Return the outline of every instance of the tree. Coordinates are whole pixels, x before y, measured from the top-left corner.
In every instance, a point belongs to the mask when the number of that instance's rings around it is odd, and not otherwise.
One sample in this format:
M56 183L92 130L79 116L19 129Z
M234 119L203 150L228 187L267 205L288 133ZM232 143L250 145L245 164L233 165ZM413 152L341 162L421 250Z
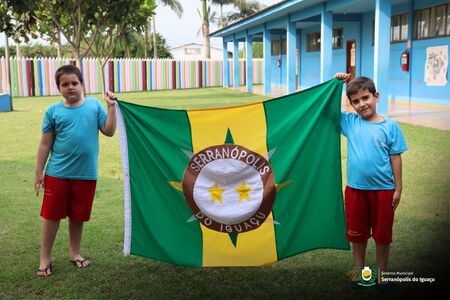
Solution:
M225 26L225 21L223 13L223 7L224 5L233 4L237 4L238 1L241 1L239 0L212 0L212 3L220 6L220 12L218 26L219 24L219 28L221 28Z
M235 2L235 7L239 10L236 12L231 12L227 14L226 19L226 24L229 24L236 21L249 16L257 12L263 8L266 7L257 1L250 0L250 1L243 0L239 0Z
M253 58L263 58L263 43L261 42L254 42L253 45L252 50Z
M5 2L0 2L0 31L3 31L5 34L5 47L6 69L6 76L7 88L10 94L10 103L11 109L13 104L12 101L11 83L10 66L10 56L8 38L13 32L13 28L11 14L9 5Z
M55 46L51 45L44 45L38 43L31 45L25 45L21 47L23 57L54 57L58 55L58 50ZM69 48L63 46L60 50L62 56L63 54L66 56L71 53ZM16 51L15 47L10 46L10 53L13 57L15 55ZM5 50L2 46L0 49L0 57L5 55Z
M131 54L130 49L130 44L138 44L145 49L147 46L145 38L143 44L142 37L142 32L146 33L148 18L154 17L156 6L155 1L151 0L145 0L139 7L135 8L133 13L127 16L125 20L122 20L117 28L118 32L118 43L122 45L125 50L125 56L127 57L136 56Z
M15 47L14 47L10 45L8 45L8 49L5 49L5 47L0 47L0 57L6 57L7 53L6 53L7 51L9 56L14 56L15 54Z
M198 12L202 22L201 25L199 32L201 31L203 36L204 55L206 59L210 59L210 47L209 28L209 24L212 23L216 22L217 16L216 18L216 13L211 11L211 7L207 5L207 0L202 0L202 11L198 10Z
M234 22L247 17L254 14L263 8L264 8L264 5L262 5L257 1L236 0L235 6L238 10L238 12L230 12L227 16L226 20L227 24ZM244 44L244 51L243 51L245 54L246 49ZM256 57L254 52L252 57ZM256 50L259 51L258 47Z
M28 34L32 34L35 38L36 37L32 29L33 25L35 21L32 17L32 12L31 14L30 8L33 2L32 0L5 0L0 4L2 8L0 9L2 17L0 17L0 23L4 23L0 27L4 27L2 31L4 31L6 35L10 37L14 40L16 47L16 56L20 57L21 55L20 45L21 41L29 42Z
M130 12L129 7L135 7L136 2L140 4L143 0L116 0L112 1L98 0L91 0L87 1L79 0L54 0L50 1L44 0L35 0L35 16L38 21L38 32L49 37L54 36L55 32L54 27L62 34L70 45L78 66L81 66L81 60L89 53L90 49L101 31L115 22L118 22L127 16Z
M33 34L32 29L35 21L32 17L32 14L30 10L30 4L31 0L4 0L0 2L0 31L5 32L5 52L6 64L7 86L8 90L10 93L10 106L12 110L13 108L11 86L11 80L9 58L9 50L8 37L12 37L16 42L17 45L21 39L28 41L28 34L31 33ZM20 47L16 47L16 52L20 51Z
M126 50L125 45L121 37L118 38L116 46L112 54L111 53L111 58L121 58L125 57L140 58L144 57L145 51L144 47L145 43L145 37L139 33L133 32L129 38L128 50ZM171 54L168 46L165 39L158 33L156 35L157 42L158 52L160 58L171 58ZM101 45L105 45L108 41L104 41L110 37L106 36L103 36L103 34L93 46L90 54L97 57L97 49L96 51L97 44ZM153 52L153 43L151 43L147 50ZM1 47L0 52L1 54Z
M165 6L169 6L170 7L172 11L174 11L179 18L182 16L183 12L183 8L181 4L178 0L160 0L159 2L163 3ZM157 45L156 28L156 22L155 20L156 16L154 15L151 19L152 23L153 45L154 59L158 58L158 54L157 49L158 49ZM148 20L149 24L148 27L150 27L150 19Z
M77 0L73 1L67 0L55 0L51 1L39 0L36 4L36 18L38 19L37 30L44 36L52 38L55 33L55 28L63 35L71 47L72 52L75 58L77 65L82 69L81 61L89 51L97 36L102 25L108 17L107 10L107 6L102 5L103 1L87 1ZM86 49L82 49L82 44L88 37L89 36Z
M172 54L170 52L169 47L167 44L167 42L161 34L157 33L156 34L157 48L158 58L172 58ZM138 57L142 57L142 47L136 47L135 52L135 56ZM154 52L154 46L153 42L150 46L149 50L150 52Z
M104 57L101 61L103 68L106 63L115 46L116 40L121 33L120 29L129 26L141 33L147 17L144 13L149 13L149 10L141 8L147 0L91 0L87 1L81 0L34 0L34 14L37 21L37 27L40 33L47 36L53 36L55 27L64 36L70 46L78 66L82 69L81 60L90 52L93 45L97 40L102 40L97 37L104 35L108 36L107 42L103 47L97 45L97 55Z
M138 58L144 57L144 47L145 41L141 33L133 32L128 46L129 50L129 55L125 55L125 47L120 38L117 41L116 45L112 54L111 53L111 58L131 57ZM26 45L21 47L22 53L24 57L56 57L58 54L58 50L55 45L45 45L37 43L32 45ZM161 58L172 58L170 50L165 39L157 32L157 44L159 56ZM96 57L99 52L96 48L98 44L102 46L108 44L107 36L101 35L93 45L90 52L89 51L88 56ZM72 57L72 52L69 45L61 45L61 57ZM12 46L9 46L9 51L11 56L15 56L16 47ZM5 56L5 48L0 46L0 57ZM153 51L153 45L150 43L148 50Z
M126 4L120 10L111 10L111 13L115 13L111 17L106 19L102 25L102 29L98 33L98 37L91 47L87 44L88 39L85 41L87 45L87 49L92 51L99 61L102 69L102 90L103 96L106 92L105 88L106 84L104 70L105 66L116 47L117 42L120 38L122 40L127 53L129 56L129 47L131 38L143 32L146 25L148 16L153 16L156 6L152 0L128 0Z
M149 35L149 33L151 26L151 21L154 20L156 7L156 0L148 0L144 2L143 7L144 8L150 8L151 6L151 9L154 13L151 15L147 16L146 23L144 27L144 58L147 58L148 56ZM157 55L157 53L154 54Z
M40 22L37 30L46 34L42 34L41 38L47 41L56 46L57 53L57 57L61 57L62 56L62 52L61 52L63 47L61 41L61 32L58 27L54 26L52 21L47 18L47 22Z
M263 58L263 46L262 42L253 42L252 49L252 58ZM245 46L244 49L243 49L239 51L239 58L244 58L245 60Z

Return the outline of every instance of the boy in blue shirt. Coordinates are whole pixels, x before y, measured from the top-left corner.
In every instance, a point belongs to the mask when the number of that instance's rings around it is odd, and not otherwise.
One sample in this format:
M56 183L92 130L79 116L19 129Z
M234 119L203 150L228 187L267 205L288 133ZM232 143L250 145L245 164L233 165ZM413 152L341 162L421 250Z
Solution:
M89 220L96 187L96 182L98 175L98 133L99 129L106 136L113 136L116 126L115 103L115 96L108 91L105 97L108 113L96 98L84 98L83 79L80 69L72 65L66 65L59 68L55 74L56 85L63 96L63 100L50 106L46 111L42 127L42 135L37 154L35 181L35 192L38 197L40 186L45 187L41 215L44 219L43 223L40 253L40 264L36 276L45 277L52 275L51 251L60 224L60 220L69 217L69 231L70 247L69 260L79 268L87 268L91 263L80 255L80 246L83 229L83 223ZM46 162L45 175L43 173ZM50 158L47 162L50 153Z
M377 114L376 105L379 99L379 95L372 80L365 77L359 77L349 82L345 90L350 103L356 113L342 112L341 125L342 134L347 138L347 186L345 192L345 202L347 235L347 240L352 243L354 262L354 271L349 274L355 282L358 272L365 267L365 256L368 239L372 236L376 244L376 262L379 272L386 271L388 262L394 216L394 212L400 201L402 189L402 165L401 154L407 150L407 145L400 128L394 120L383 117ZM337 73L336 78L348 80L349 74Z

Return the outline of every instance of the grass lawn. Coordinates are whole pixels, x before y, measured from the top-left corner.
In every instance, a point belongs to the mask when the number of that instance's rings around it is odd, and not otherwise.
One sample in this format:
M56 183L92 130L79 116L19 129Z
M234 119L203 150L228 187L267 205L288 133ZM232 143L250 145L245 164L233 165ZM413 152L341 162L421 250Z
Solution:
M93 266L85 270L78 270L68 262L67 221L62 221L53 251L54 275L44 279L34 276L38 265L41 224L40 212L41 200L35 198L33 189L35 156L40 137L40 129L45 110L50 104L58 101L59 97L15 98L13 113L0 113L0 298L153 298L157 299L188 298L275 298L280 299L295 298L308 299L331 298L391 298L429 296L440 289L448 299L449 285L449 132L404 124L400 124L410 149L403 157L404 192L396 216L389 268L394 272L414 272L410 277L433 277L435 283L400 283L391 291L380 291L372 287L353 290L348 287L345 274L352 264L351 251L317 250L295 256L269 266L246 268L208 268L198 269L176 266L134 256L126 257L122 256L123 228L123 185L118 133L112 138L100 137L99 180L91 221L86 224L82 246L82 255L91 259ZM219 88L120 94L120 99L141 104L170 108L192 108L242 104L263 100L263 97ZM367 265L374 266L375 260L373 241L368 246ZM345 160L346 154L345 146L341 157Z

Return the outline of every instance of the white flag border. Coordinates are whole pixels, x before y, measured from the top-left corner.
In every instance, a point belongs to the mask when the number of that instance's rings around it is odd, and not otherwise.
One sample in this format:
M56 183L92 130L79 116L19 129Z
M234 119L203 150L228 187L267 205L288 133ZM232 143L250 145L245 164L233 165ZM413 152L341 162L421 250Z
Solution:
M126 129L122 113L119 106L117 102L115 102L116 110L116 115L118 123L120 145L122 156L122 162L124 182L124 238L123 253L126 257L130 254L131 238L131 226L132 222L131 207L131 193L130 186L129 167L128 150Z

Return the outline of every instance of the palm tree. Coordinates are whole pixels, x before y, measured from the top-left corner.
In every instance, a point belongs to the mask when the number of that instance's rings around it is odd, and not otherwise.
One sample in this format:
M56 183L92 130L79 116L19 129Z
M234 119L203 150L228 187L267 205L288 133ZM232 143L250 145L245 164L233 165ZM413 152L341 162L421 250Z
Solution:
M179 18L182 16L183 12L183 8L181 4L178 0L159 0L164 6L168 6L170 7L172 11L174 11ZM156 27L156 23L155 19L156 15L155 15L151 18L152 20L152 29L153 39L154 59L158 58L157 52L157 48Z
M231 12L227 14L226 19L226 25L239 20L247 17L256 13L265 7L265 6L261 4L257 1L236 0L235 2L234 0L234 5L238 10L238 12ZM245 56L246 50L246 48L244 43L244 47L243 52Z
M235 4L234 3L235 6L238 10L238 12L231 12L227 14L226 19L227 24L237 21L241 19L249 16L257 12L263 8L266 7L257 1L252 0L248 1L244 0L237 0Z
M203 37L204 53L205 58L208 59L210 58L210 46L209 29L209 25L212 21L213 24L216 20L216 13L211 11L211 7L207 5L207 0L202 0L202 11L198 10L198 12L202 21L201 27L199 31L199 33L201 29Z
M218 24L220 29L221 28L224 27L225 23L223 13L223 5L233 4L237 4L240 0L211 0L212 3L220 6L220 11L219 24Z

